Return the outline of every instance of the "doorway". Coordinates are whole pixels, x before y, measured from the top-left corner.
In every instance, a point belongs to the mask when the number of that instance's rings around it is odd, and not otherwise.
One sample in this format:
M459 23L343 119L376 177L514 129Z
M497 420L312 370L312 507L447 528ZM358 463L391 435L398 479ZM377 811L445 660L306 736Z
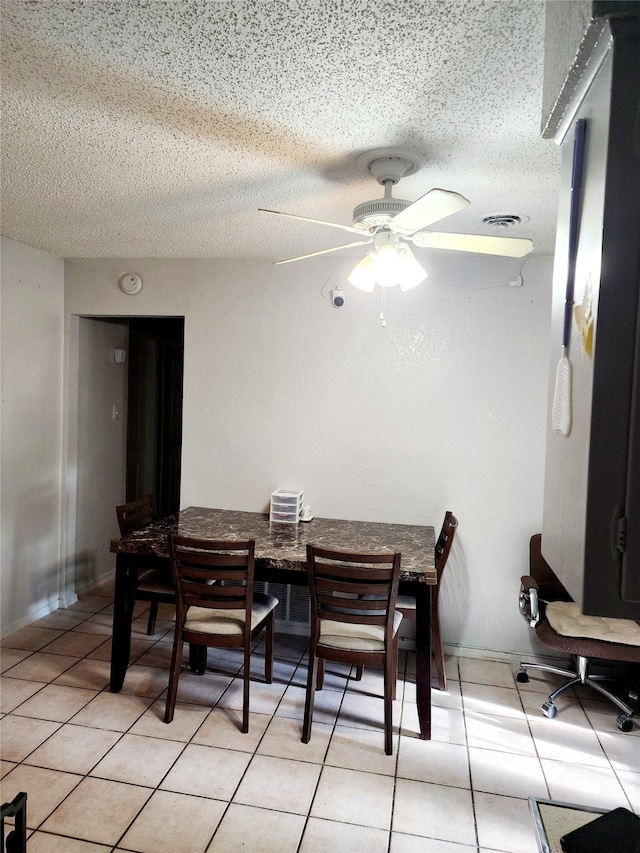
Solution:
M66 436L64 552L69 555L64 565L60 596L66 607L73 602L77 593L113 575L114 559L109 549L110 540L118 535L115 506L153 491L156 496L159 511L163 517L178 510L180 502L183 361L184 357L184 318L140 317L83 317L69 316L68 335L69 343L65 421ZM124 350L127 354L124 362L115 354Z
M164 517L178 511L180 504L180 493L184 343L184 318L129 318L129 351L126 460L126 501L151 493L155 495L159 517Z

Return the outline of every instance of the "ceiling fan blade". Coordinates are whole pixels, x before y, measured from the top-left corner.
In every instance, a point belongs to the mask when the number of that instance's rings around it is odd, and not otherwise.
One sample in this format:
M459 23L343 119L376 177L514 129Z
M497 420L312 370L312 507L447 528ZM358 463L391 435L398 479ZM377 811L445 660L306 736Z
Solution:
M463 209L471 203L460 194L442 189L434 188L418 199L408 207L395 216L390 224L392 230L398 230L406 234L410 234Z
M487 254L518 258L523 257L533 251L534 245L530 239L499 237L478 235L422 231L413 235L412 240L414 244L419 247L440 249Z
M327 249L279 261L274 262L275 265L278 265L313 257L324 254L329 253L343 249L364 245L372 242L374 238L369 238L369 239L358 241L348 244L342 245Z
M363 234L363 229L359 229L354 227L330 222L278 211L268 209L258 208L258 212L265 212L288 217L304 221L336 228L361 235Z

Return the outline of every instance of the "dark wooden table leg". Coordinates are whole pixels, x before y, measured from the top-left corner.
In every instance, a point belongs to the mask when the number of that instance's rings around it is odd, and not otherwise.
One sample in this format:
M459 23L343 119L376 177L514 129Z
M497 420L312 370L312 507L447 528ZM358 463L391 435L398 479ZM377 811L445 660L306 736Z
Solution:
M189 649L189 664L191 672L192 672L198 675L203 675L206 669L207 657L207 647L190 644Z
M416 696L421 739L430 740L431 734L431 586L426 584L417 584L416 589Z
M115 577L113 621L111 659L110 692L119 692L122 688L127 667L129 662L131 641L131 628L138 577L138 571L134 560L131 556L124 553L118 553L116 557L116 573Z

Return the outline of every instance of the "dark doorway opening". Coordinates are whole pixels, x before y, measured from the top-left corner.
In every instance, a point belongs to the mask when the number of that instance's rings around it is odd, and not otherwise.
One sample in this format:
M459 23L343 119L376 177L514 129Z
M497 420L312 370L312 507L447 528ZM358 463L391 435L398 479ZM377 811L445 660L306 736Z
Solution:
M155 494L159 516L163 517L178 511L180 504L181 449L182 437L182 399L184 352L184 318L129 318L128 415L127 426L126 477L126 500L130 501L149 493Z

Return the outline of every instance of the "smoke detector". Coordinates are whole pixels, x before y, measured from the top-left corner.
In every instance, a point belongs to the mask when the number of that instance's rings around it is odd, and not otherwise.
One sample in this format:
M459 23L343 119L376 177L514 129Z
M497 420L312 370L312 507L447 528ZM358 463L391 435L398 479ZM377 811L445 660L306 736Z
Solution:
M118 286L122 292L128 295L134 295L140 292L142 288L142 280L140 276L134 273L124 273L118 280Z

